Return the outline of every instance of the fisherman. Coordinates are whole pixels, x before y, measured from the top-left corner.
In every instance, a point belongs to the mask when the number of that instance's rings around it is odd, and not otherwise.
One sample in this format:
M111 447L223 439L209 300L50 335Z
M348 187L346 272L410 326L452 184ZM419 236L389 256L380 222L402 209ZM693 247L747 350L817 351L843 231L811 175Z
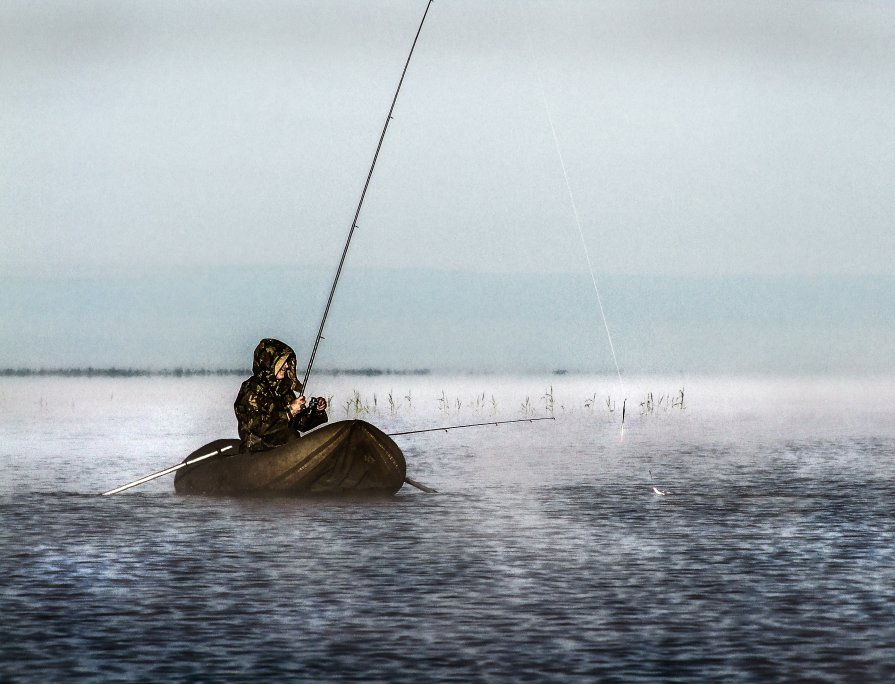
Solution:
M278 340L266 338L260 341L254 352L253 375L242 384L234 404L240 440L240 451L259 452L284 445L290 440L326 422L328 418L326 413L327 403L323 397L312 399L313 404L306 406L306 400L302 393L303 388L296 375L296 354L289 346Z

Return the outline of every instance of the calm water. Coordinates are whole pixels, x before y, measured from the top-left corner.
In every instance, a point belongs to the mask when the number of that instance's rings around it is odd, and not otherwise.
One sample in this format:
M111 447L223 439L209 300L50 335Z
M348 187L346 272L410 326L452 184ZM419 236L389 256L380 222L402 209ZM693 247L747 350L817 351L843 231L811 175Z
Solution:
M522 416L526 402L540 416L552 381L556 421L473 429L401 438L411 476L440 490L435 496L405 489L392 499L374 502L184 497L174 495L171 477L111 498L96 494L175 462L206 441L235 433L230 405L239 379L0 379L0 587L0 679L13 681L106 680L389 680L793 681L891 681L895 676L895 397L892 380L643 379L629 382L626 432L620 440L618 417L606 409L606 394L620 395L609 378L470 378L318 379L333 393L336 419L356 386L376 423L388 431ZM673 394L685 384L685 410L663 406L644 415L638 405L648 391ZM653 494L651 484L670 490L668 497Z

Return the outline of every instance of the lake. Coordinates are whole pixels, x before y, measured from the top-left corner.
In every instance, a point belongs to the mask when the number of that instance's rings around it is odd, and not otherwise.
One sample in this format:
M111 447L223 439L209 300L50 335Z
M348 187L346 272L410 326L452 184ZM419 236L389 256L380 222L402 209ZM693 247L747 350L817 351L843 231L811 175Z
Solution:
M429 495L405 486L394 498L373 501L217 498L174 495L172 475L109 498L98 493L173 464L210 439L236 436L232 405L240 377L0 378L0 574L3 578L0 677L3 681L119 680L494 681L891 681L895 676L895 387L894 378L666 377L625 378L568 376L430 376L320 377L312 380L332 401L331 420L360 416L389 432L551 414L557 420L456 430L396 438L407 458L409 476L439 490ZM621 426L621 397L627 396L624 430Z

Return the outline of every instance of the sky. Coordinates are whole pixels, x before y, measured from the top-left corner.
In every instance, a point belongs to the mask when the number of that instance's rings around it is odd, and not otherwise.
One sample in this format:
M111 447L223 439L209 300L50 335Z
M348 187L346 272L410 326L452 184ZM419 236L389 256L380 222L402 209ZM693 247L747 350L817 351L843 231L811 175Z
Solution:
M625 372L683 370L894 370L892 284L895 280L895 192L895 6L887 2L645 2L474 2L435 0L423 28L369 190L346 266L355 283L337 295L320 363L352 366L607 369L607 345L569 195L570 188L598 283L606 283L605 307ZM0 6L0 316L0 366L235 364L261 335L276 334L308 349L399 77L426 3L415 1L118 2L90 0L74 3L8 0ZM656 336L687 353L654 353ZM495 312L471 305L478 298L488 298ZM668 297L688 309L654 306ZM782 302L791 308L769 323ZM553 142L548 106L562 158Z

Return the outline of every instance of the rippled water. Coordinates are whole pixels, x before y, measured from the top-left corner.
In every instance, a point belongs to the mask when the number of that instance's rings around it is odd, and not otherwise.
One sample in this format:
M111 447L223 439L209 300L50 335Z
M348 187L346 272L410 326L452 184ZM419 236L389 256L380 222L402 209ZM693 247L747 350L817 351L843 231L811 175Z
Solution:
M176 462L206 440L232 435L233 379L0 379L0 564L3 637L0 641L0 677L3 681L268 679L425 681L536 680L890 681L895 675L895 392L891 381L690 379L683 411L665 406L643 416L638 405L647 391L675 393L683 383L656 377L631 382L624 440L604 402L612 381L596 378L326 379L341 407L355 386L377 394L377 412L367 417L386 431L520 417L526 397L540 416L552 381L557 421L402 437L410 476L440 490L435 496L404 488L394 499L374 501L209 498L176 496L169 477L112 498L97 493ZM389 389L401 406L391 413L386 399ZM597 407L583 405L596 392ZM657 497L653 484L671 493Z

